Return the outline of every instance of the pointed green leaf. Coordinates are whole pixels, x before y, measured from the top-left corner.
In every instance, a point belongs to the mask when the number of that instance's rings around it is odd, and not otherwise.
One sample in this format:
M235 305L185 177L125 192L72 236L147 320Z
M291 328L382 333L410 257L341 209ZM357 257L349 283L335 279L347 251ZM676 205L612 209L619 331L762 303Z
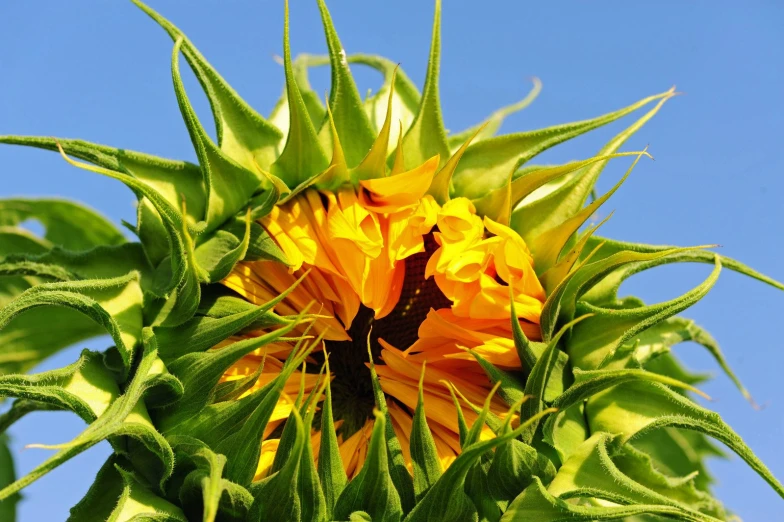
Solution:
M331 67L331 85L329 103L334 119L335 128L343 143L347 163L349 167L356 167L367 154L373 144L375 137L349 68L346 55L333 24L330 14L323 0L319 0L318 3L328 47ZM329 136L329 130L325 124L320 132Z
M329 56L314 56L306 54L300 54L292 62L292 71L306 110L311 122L323 122L327 115L322 97L313 90L309 81L308 68L317 65L329 65ZM273 108L269 118L274 125L283 132L284 136L278 147L278 154L285 147L290 129L290 114L288 88L284 87L282 94ZM276 56L276 61L284 65L283 59Z
M228 276L236 264L245 257L249 247L251 231L250 209L246 215L241 241L231 232L224 230L217 230L211 237L200 244L194 251L194 257L201 270L208 274L208 282L218 282Z
M254 489L255 500L248 519L254 521L285 522L301 519L302 507L297 494L297 482L300 471L301 457L305 444L309 442L304 428L303 420L295 407L290 418L296 426L294 443L287 454L285 463L280 470L262 480Z
M289 36L289 25L288 2L285 6L284 27L284 67L286 79L286 87L289 109L289 132L285 147L276 161L271 168L271 173L284 181L289 188L293 189L308 181L328 167L328 161L319 143L314 125L309 116L301 94L299 90L292 66Z
M183 39L182 52L203 88L211 106L215 122L219 147L222 152L249 171L257 173L259 168L268 171L276 156L276 147L283 138L283 134L248 105L217 72L177 27L140 1L133 2L144 11L164 29L175 42L179 38Z
M237 163L214 144L200 123L188 99L179 70L179 56L184 42L181 37L176 40L172 56L172 76L178 104L198 157L207 193L207 206L205 219L208 229L214 229L246 207L252 195L260 188L261 182L260 176Z
M641 504L626 506L605 506L583 505L576 504L562 500L548 493L537 476L533 483L512 502L502 518L501 522L514 522L532 520L539 522L588 522L626 519L628 517L648 515L672 518L686 522L719 522L718 519L672 506Z
M476 520L476 508L464 491L463 487L467 474L483 455L489 451L500 446L517 437L524 431L529 429L531 422L535 422L553 410L546 410L524 422L516 429L507 432L492 439L469 444L446 470L438 482L430 488L425 496L405 518L403 522L449 522L459 520Z
M64 368L31 375L12 375L0 376L0 397L22 397L28 401L45 404L57 409L64 409L72 411L89 424L104 413L111 403L120 393L119 387L105 367L100 353L84 350L78 361ZM36 405L33 409L40 409Z
M245 488L222 478L226 460L225 456L214 453L201 441L188 437L177 437L170 440L175 450L180 469L188 464L194 468L185 478L179 490L180 504L189 520L202 520L202 522L213 522L218 519L233 522L244 522L254 499Z
M593 315L576 327L566 344L573 366L583 369L592 369L599 368L606 364L615 353L617 349L626 343L633 342L636 335L650 327L688 308L705 296L715 283L721 270L720 261L716 258L715 268L705 281L690 291L672 300L653 305L622 309L605 308L583 303L578 306L579 313L589 313Z
M159 482L158 486L162 487L172 472L174 464L173 452L167 441L156 431L151 422L142 399L145 393L153 383L148 377L154 364L158 360L155 339L150 328L145 328L142 333L142 340L144 351L135 373L124 393L111 402L105 410L79 435L71 442L51 447L60 450L28 474L0 491L0 500L7 498L17 492L64 462L88 449L101 441L111 437L126 435L138 442L134 456L144 460L145 464ZM155 463L158 469L152 469L148 466ZM155 461L146 457L152 455Z
M586 408L590 428L592 432L603 431L620 435L619 443L624 443L644 432L665 427L677 427L696 431L710 436L724 443L737 454L768 483L780 495L784 498L784 487L746 445L738 435L724 423L719 415L697 405L690 400L660 384L638 380L624 383L598 393L589 399Z
M549 484L556 474L556 468L548 458L530 446L518 440L512 440L497 448L487 475L492 497L500 501L510 502L523 490L533 482L534 477L539 477L545 484Z
M597 180L610 159L608 159L585 167L582 171L571 174L568 179L560 178L559 185L543 187L538 197L533 195L513 212L512 221L512 228L518 231L526 241L557 225L578 212L585 204L594 187ZM656 114L665 102L675 94L672 90L646 99L624 110L611 114L613 120L654 100L660 100L653 108L631 125L619 133L600 150L596 157L615 154L625 142ZM557 130L555 137L560 136ZM575 129L582 124L577 123ZM585 123L598 120L590 120ZM546 134L541 137L547 138Z
M408 167L412 168L421 164L431 157L439 155L441 159L441 167L450 155L450 151L447 142L441 110L439 96L439 78L441 43L441 0L436 0L431 45L426 78L422 97L414 120L407 131L403 140L403 149Z
M368 342L368 364L370 371L376 407L385 417L385 429L386 449L388 456L388 464L389 474L399 497L401 506L404 513L409 512L415 504L415 497L412 477L408 471L400 442L395 433L386 403L386 398L380 384L373 360L370 344Z
M155 316L152 324L180 324L191 317L198 305L200 290L196 268L193 258L193 246L182 214L158 192L146 184L125 173L98 166L75 162L66 155L61 146L60 151L64 159L74 166L119 180L131 189L147 198L158 212L168 236L170 251L170 277L164 277L165 282L160 284L156 293L164 296L159 308L153 312ZM167 267L158 266L159 271ZM165 270L164 274L169 275Z
M563 326L548 344L546 349L539 358L532 370L525 387L525 395L531 396L530 400L525 401L521 409L521 419L525 421L533 419L544 410L547 386L556 367L558 359L558 344L563 336L578 323L587 318L584 316ZM522 432L522 441L530 444L538 426L538 422L531 422L529 428Z
M402 519L403 513L399 496L390 476L387 452L387 447L385 443L386 417L383 413L375 411L375 422L365 463L359 473L347 485L336 502L333 515L336 520L346 520L354 511L365 511L373 521L389 522L396 522Z
M133 473L124 470L118 466L116 470L120 473L124 485L122 493L116 507L106 522L118 522L126 520L150 519L156 522L187 522L186 517L179 507L158 496L142 484Z
M332 407L331 383L328 357L325 357L326 377L325 399L322 404L321 425L321 435L318 462L318 474L325 499L327 516L329 520L334 520L333 513L335 504L344 489L347 482L347 476L341 460L334 422Z
M410 452L413 466L414 488L416 499L420 500L428 490L438 479L441 475L441 465L436 445L426 419L424 408L423 383L426 365L423 363L419 385L418 400L413 419L410 437Z
M127 276L110 279L49 283L36 286L27 290L0 310L0 329L8 328L18 333L14 320L31 310L43 307L64 307L69 308L85 316L106 330L111 336L120 352L126 371L130 368L134 349L139 340L142 326L142 294L138 282L138 273L132 273ZM24 322L22 328L35 326ZM38 317L46 317L39 313Z
M383 125L372 146L360 163L351 173L351 177L354 182L362 180L379 178L384 177L387 173L387 162L392 124L395 91L394 90L397 67L392 74L392 78L390 82L390 87L389 98L387 104L387 110Z
M700 249L693 249L680 252L675 256L667 256L671 262L689 261L713 264L716 257L719 257L723 267L757 280L784 291L784 284L756 271L740 262L713 252ZM672 250L677 247L626 242L594 236L588 240L586 249L593 249L599 247L593 259L602 259L623 251L628 251L647 254L659 253ZM584 299L593 303L602 304L606 301L617 299L617 291L623 281L630 276L648 267L644 262L616 272L611 278L607 278L594 290L586 294Z
M535 260L535 266L537 274L541 274L545 272L557 263L564 248L579 229L614 193L626 180L642 156L648 154L644 152L639 154L621 179L606 193L576 213L554 227L545 231L531 239L528 243Z
M220 349L186 354L169 363L169 371L182 382L186 392L177 404L159 413L160 427L165 430L198 413L212 400L219 380L228 369L247 354L277 340L298 326L298 321L293 321L288 325L260 336L238 341ZM240 484L246 483L229 474L229 479ZM229 471L233 463L229 463Z
M390 109L388 101L391 96L391 122L399 122L399 125L391 125L388 144L388 150L392 150L403 135L403 129L407 129L412 125L422 98L416 86L396 63L381 56L362 54L352 54L347 57L349 63L356 63L370 67L383 74L384 80L382 85L375 94L369 97L365 102L365 108L368 113L373 128L380 132Z
M73 251L86 250L99 245L117 245L125 242L123 235L105 218L96 212L82 205L63 200L53 199L31 199L16 198L0 200L0 226L15 226L31 219L40 222L45 228L44 239L52 243ZM10 136L0 136L0 143L40 146L35 142L35 138L29 138Z

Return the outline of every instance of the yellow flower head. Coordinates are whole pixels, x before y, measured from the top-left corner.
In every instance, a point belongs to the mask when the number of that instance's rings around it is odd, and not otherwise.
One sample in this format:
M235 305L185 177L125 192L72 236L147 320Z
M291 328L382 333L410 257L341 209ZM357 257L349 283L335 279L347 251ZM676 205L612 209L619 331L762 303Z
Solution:
M1 305L0 397L19 398L0 419L3 429L34 409L71 409L90 425L25 478L9 477L8 453L0 448L0 518L19 490L73 456L108 438L115 449L87 495L71 512L75 520L329 521L598 520L659 517L708 522L727 518L723 506L711 496L704 460L716 452L707 437L717 438L738 454L783 497L784 488L721 417L691 400L698 380L681 367L670 348L689 339L704 345L745 396L750 397L707 332L678 315L707 294L724 266L783 289L783 285L702 247L679 248L621 242L597 236L592 218L647 153L618 151L675 94L673 88L598 118L495 137L505 116L528 105L540 88L538 80L525 100L498 111L481 124L451 135L445 129L439 101L440 0L436 4L430 59L422 93L389 59L345 53L323 0L318 1L330 56L291 58L286 7L283 49L285 92L267 120L250 108L173 24L135 0L173 38L172 73L178 104L198 157L197 165L76 140L0 135L0 142L59 150L69 163L122 181L138 196L137 242L128 242L117 229L83 207L60 201L0 201L2 273L8 281ZM712 264L708 279L677 299L652 305L617 293L624 280L642 270L684 260ZM554 166L531 165L531 160L549 148L645 108L649 109L590 158ZM111 335L114 346L102 353L86 350L74 365L36 375L25 375L37 358L102 331ZM214 141L194 112L179 71L184 57L210 101L218 138ZM606 194L592 194L597 179L612 159L634 156L626 175ZM385 76L380 90L362 100L352 79L351 66L373 67ZM326 106L307 84L308 68L329 63L332 85ZM51 228L38 240L16 225L33 218Z
M524 331L532 340L542 338L538 326L545 295L533 269L533 259L522 238L510 228L478 214L469 199L460 196L440 205L428 193L438 165L437 156L411 170L360 182L358 187L341 188L338 192L308 188L261 220L261 224L288 258L288 266L275 261L239 263L223 283L255 304L263 304L292 287L296 287L275 309L282 315L294 315L313 302L319 311L311 331L325 339L324 346L331 360L331 388L339 390L333 408L347 416L340 421L341 455L349 477L361 469L372 429L373 394L367 358L369 342L397 436L407 442L418 395L418 382L425 363L424 405L443 467L452 462L461 446L448 383L452 383L472 404L481 404L493 385L467 348L499 367L520 370L521 363L513 344L510 307L514 306ZM226 373L225 380L238 380L254 374L262 364L280 365L294 348L292 343L288 350L273 345L243 358ZM267 472L277 446L273 434L263 442L259 476ZM290 414L290 405L282 400L271 420L278 423ZM497 397L490 411L502 417L508 407ZM317 386L314 374L305 374L305 393ZM472 422L477 416L465 402L462 413ZM263 374L247 394L270 382ZM295 386L301 377L295 374L289 381Z

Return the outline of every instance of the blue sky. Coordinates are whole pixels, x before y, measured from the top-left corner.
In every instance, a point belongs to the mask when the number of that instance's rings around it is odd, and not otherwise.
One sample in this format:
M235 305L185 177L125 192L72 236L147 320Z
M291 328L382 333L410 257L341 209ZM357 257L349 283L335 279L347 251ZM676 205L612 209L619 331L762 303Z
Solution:
M722 252L784 281L782 229L784 221L784 162L780 153L784 82L784 8L775 2L633 2L544 2L447 0L443 14L442 103L447 127L456 132L482 119L494 109L524 97L532 75L542 79L544 90L533 106L507 120L504 132L531 129L599 115L675 85L686 95L673 99L624 149L633 151L648 145L656 161L643 161L602 212L616 211L602 233L618 239L684 245L719 243ZM0 134L35 134L79 138L175 158L196 159L177 108L170 77L171 40L130 2L28 0L0 5ZM710 406L720 412L780 479L784 479L784 394L780 386L784 355L776 329L780 324L784 293L726 271L710 295L686 314L713 333L733 366L764 410L754 411L697 345L682 345L676 350L692 369L716 374L703 389L715 399ZM282 3L276 0L201 0L197 1L151 0L151 5L180 26L221 73L260 112L267 114L282 90L283 73L272 57L282 52ZM332 0L331 11L346 51L382 54L397 61L419 85L424 78L433 6L421 0L374 2ZM68 167L56 154L3 146L0 150L0 195L57 195L85 201L116 222L134 219L133 195L119 183ZM90 450L26 489L19 521L65 520L69 508L83 496L109 449L104 445ZM737 457L712 463L719 497L746 521L768 520L782 509L782 500ZM25 418L12 429L13 450L24 473L48 456L46 450L21 449L27 443L63 443L78 433L83 423L68 413L40 413ZM651 302L669 299L698 284L709 272L708 266L668 266L636 277L623 288ZM325 51L316 2L295 1L292 10L293 53ZM546 153L541 160L559 162L593 155L627 120ZM607 169L598 189L607 190L628 166L621 160ZM45 368L62 366L76 359L80 345L45 363ZM205 122L210 114L192 78L189 92ZM376 73L356 71L361 91L379 84ZM328 88L327 70L312 74L318 92ZM102 340L86 344L98 350L107 344Z

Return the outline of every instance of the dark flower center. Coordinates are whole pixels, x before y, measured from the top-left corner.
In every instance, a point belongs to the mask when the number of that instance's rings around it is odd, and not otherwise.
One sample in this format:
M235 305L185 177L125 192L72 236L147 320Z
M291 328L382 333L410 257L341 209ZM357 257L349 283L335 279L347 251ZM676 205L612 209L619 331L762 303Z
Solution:
M368 334L370 334L370 347L375 363L380 360L381 346L377 339L381 338L401 351L411 346L418 338L418 329L430 310L450 307L452 303L440 291L433 278L425 279L425 268L429 258L438 247L432 235L425 235L425 251L411 256L405 260L405 277L399 301L391 313L377 321L371 309L361 306L348 332L352 341L326 341L326 348L330 356L330 369L335 376L331 384L333 399L333 409L335 420L342 419L343 423L339 430L345 438L360 429L371 415L375 403L370 372L366 365L368 361ZM324 354L318 353L320 359Z

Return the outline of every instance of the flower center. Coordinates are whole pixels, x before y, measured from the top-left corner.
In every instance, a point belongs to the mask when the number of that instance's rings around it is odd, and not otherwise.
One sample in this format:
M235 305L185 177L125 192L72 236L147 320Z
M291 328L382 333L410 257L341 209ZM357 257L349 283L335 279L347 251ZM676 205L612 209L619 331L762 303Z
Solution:
M326 348L330 358L330 370L335 375L331 385L333 397L333 411L335 419L344 421L338 432L346 438L361 428L372 414L375 403L370 372L367 366L368 358L368 335L370 335L370 347L374 361L378 363L381 350L379 338L404 351L418 339L418 329L430 310L450 307L452 303L443 294L432 277L425 280L425 269L428 260L438 246L431 233L424 236L425 251L405 258L405 277L400 297L392 312L380 319L375 319L373 311L362 305L348 332L352 341L326 341ZM319 359L324 354L318 353Z

